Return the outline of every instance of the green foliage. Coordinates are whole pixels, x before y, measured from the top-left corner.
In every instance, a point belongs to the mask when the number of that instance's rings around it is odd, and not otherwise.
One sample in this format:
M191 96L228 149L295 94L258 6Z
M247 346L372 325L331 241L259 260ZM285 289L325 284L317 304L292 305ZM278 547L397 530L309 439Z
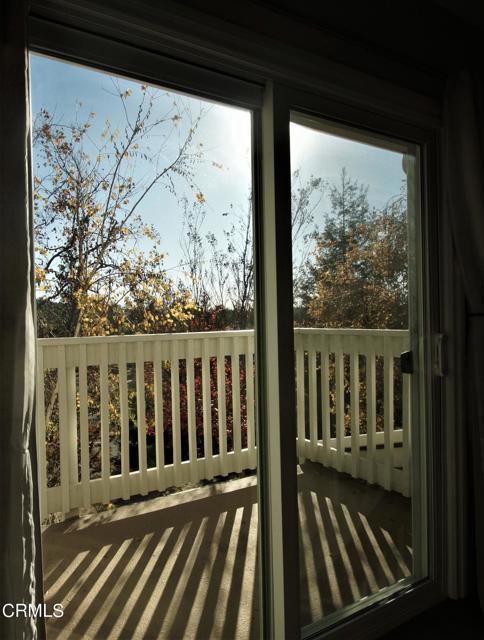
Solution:
M313 252L307 264L307 275L303 288L303 309L298 312L302 324L325 327L383 328L392 329L407 327L407 223L406 200L404 192L389 202L382 210L370 209L367 196L368 188L351 179L343 168L340 184L330 186L331 213L323 229L314 236L315 243Z

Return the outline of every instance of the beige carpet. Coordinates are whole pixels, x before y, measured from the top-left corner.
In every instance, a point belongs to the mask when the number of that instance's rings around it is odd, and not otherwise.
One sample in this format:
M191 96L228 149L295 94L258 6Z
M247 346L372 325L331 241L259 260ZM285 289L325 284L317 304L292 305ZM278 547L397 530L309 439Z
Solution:
M257 534L257 501L255 479L249 477L121 506L112 510L49 526L43 535L43 543L46 598L50 608L56 601L64 604L65 617L48 621L48 638L112 640L187 639L244 640L258 637ZM299 476L299 506L301 529L301 604L303 625L380 589L409 574L411 569L410 501L394 493L389 493L311 463L305 463Z

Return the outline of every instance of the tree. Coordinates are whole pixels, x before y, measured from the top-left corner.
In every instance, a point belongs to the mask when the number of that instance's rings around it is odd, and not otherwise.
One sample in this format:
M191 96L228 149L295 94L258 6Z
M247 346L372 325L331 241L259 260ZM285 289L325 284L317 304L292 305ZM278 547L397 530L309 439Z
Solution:
M306 321L314 326L374 328L401 328L407 325L407 237L406 200L404 192L391 199L382 210L370 209L368 201L368 188L351 179L343 168L339 185L330 186L331 211L323 230L315 235L314 251L307 266L307 276L304 286L304 301L307 312Z
M203 234L206 213L201 202L190 205L184 201L184 232L180 243L184 256L185 278L184 284L197 302L196 328L212 328L227 327L242 329L253 326L254 282L253 227L253 197L249 194L246 207L235 208L232 204L228 211L221 214L227 221L222 232L217 234L212 231ZM313 227L315 212L320 205L325 185L324 181L311 175L308 179L302 180L300 170L293 172L291 199L293 255L293 275L295 295L299 294L303 274L303 270L315 231Z
M291 210L292 232L293 268L293 291L296 307L299 305L301 298L304 294L304 287L306 272L306 266L314 241L317 232L314 224L315 216L321 205L323 194L328 188L328 183L320 177L310 176L304 182L301 176L301 169L293 171L291 182Z
M180 247L184 257L183 262L180 266L186 276L178 282L179 289L187 289L190 293L198 313L207 308L209 297L205 275L205 249L204 240L201 234L201 230L206 214L204 207L205 201L201 196L195 203L190 204L187 197L183 197L180 204L183 210L182 219L182 227L180 235Z
M184 199L184 220L180 243L183 255L183 264L184 278L180 283L180 288L187 287L197 307L194 319L194 326L198 329L209 329L230 327L243 329L252 325L253 299L253 250L252 227L252 202L249 196L246 213L243 209L236 212L231 204L230 211L221 214L231 222L221 231L220 238L212 230L203 235L202 229L206 218L206 211L201 202L188 206L188 202Z
M323 229L315 235L315 245L307 267L307 276L304 287L304 322L310 326L345 328L402 329L408 327L408 287L407 266L408 258L406 185L402 185L401 193L390 199L381 210L371 209L368 202L368 188L351 179L343 168L339 184L330 186L331 211ZM345 372L344 397L346 426L349 431L351 394L350 387L349 358L345 358ZM383 376L377 376L376 387L377 417L377 430L383 429ZM336 416L334 411L336 390L335 363L331 356L329 370L329 388L332 399L331 420L334 429ZM366 358L359 357L359 397L366 407ZM401 373L395 365L395 381L398 386L394 391L396 421L401 424ZM366 410L360 409L360 428L366 431ZM382 357L376 356L377 369L383 365Z
M107 119L101 132L94 113L81 118L82 104L71 122L57 122L54 114L42 108L34 122L34 211L38 324L38 337L80 336L163 332L186 328L195 310L188 291L179 291L164 272L159 233L144 222L141 211L148 195L161 187L175 193L181 181L193 188L193 168L202 159L202 149L194 140L203 109L194 115L182 98L143 86L138 90L139 100L133 105L132 89L122 90L117 82L113 82L115 96L119 101L119 112L123 125L115 129ZM58 386L56 373L48 370L45 381L47 438L49 450L49 478L55 482L58 454ZM99 381L92 368L88 370L89 414L98 411ZM89 427L91 443L96 441L100 424L94 415ZM111 432L116 432L116 419L119 409L110 401ZM110 388L116 388L116 375L109 371ZM94 457L90 462L95 472L97 463Z
M159 185L174 192L180 179L193 186L193 167L202 157L201 146L195 144L195 133L203 112L193 115L183 101L168 94L141 85L139 101L134 108L130 103L131 90L122 91L118 83L113 83L119 102L124 126L115 129L108 120L97 141L90 134L96 119L92 112L83 122L56 123L54 116L43 108L37 116L34 128L34 149L36 162L34 182L34 209L36 252L36 278L38 290L39 335L101 335L167 329L184 325L191 316L193 305L187 293L177 291L164 272L159 233L143 221L140 210L148 195ZM55 304L57 317L53 325L52 310ZM178 144L169 143L177 133ZM142 169L148 165L149 173L143 176Z
M358 244L364 241L363 229L365 224L369 221L370 209L368 201L368 186L364 186L356 180L352 180L344 166L341 171L339 184L331 184L329 188L329 195L331 206L331 215L326 222L323 234L326 239L332 241L333 259L335 263L344 261L348 245L348 238L353 237Z
M232 222L230 227L224 230L225 249L219 249L217 237L212 233L208 234L207 238L211 251L210 261L208 265L210 286L215 295L219 296L218 301L221 309L227 297L232 311L230 325L236 329L243 329L253 326L254 266L252 226L252 198L249 196L247 204L247 214L242 211L232 213Z

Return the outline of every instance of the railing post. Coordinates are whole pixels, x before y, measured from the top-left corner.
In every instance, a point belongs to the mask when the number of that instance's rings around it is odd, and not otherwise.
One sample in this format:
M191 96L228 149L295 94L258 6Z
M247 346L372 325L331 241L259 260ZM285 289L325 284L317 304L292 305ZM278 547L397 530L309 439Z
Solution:
M71 499L72 504L72 489L78 482L78 460L77 437L77 397L76 368L70 366L66 367L67 401L68 439L69 463L69 480Z
M366 479L370 485L375 482L375 458L376 444L375 440L376 436L376 356L374 343L370 335L366 341L366 386L367 408L367 454L366 459L367 463L366 472Z
M255 403L254 390L255 386L254 355L254 338L253 333L247 336L246 351L246 394L247 416L247 445L249 453L249 464L251 469L256 468L257 462L257 456L255 434Z
M323 461L326 466L331 466L331 440L330 417L330 389L329 366L329 354L331 350L330 340L324 334L321 340L321 399L322 405L321 409L322 413L322 432L323 454Z
M181 443L180 418L180 401L179 358L179 346L177 340L170 342L171 389L172 423L172 440L173 462L173 479L175 486L180 486L182 479L182 466Z
M403 376L402 409L402 438L403 458L402 462L403 480L403 495L409 497L411 492L410 483L410 453L411 449L410 432L412 410L411 403L411 386L409 376L404 374Z
M203 421L204 443L205 473L205 478L208 480L212 479L213 475L212 418L211 395L210 353L210 343L208 339L203 342L202 364L203 406Z
M350 346L350 391L351 413L351 474L353 478L359 477L360 443L360 429L359 422L360 418L359 411L359 348L355 339L351 337Z
M315 462L317 461L318 446L317 413L317 377L316 348L313 340L310 340L308 347L308 379L309 411L309 428L311 460Z
M233 437L234 467L236 472L241 472L243 467L241 461L241 424L240 385L240 346L239 339L236 337L232 339L232 346L230 351L231 363L231 382L232 404L232 421Z
M155 431L156 455L157 477L157 483L158 491L162 491L166 488L165 473L164 438L163 392L163 378L162 355L161 343L158 339L154 346L154 359L153 364L154 386Z
M45 384L43 358L43 347L37 344L37 366L36 389L36 434L37 440L36 444L37 452L39 491L39 496L40 516L42 521L48 515L47 488L46 439L45 410Z
M335 397L336 419L336 469L341 472L344 470L344 460L345 414L344 391L345 391L344 378L344 355L340 335L335 338L335 349L334 353L335 361Z
M186 352L186 382L187 416L188 442L189 450L190 472L190 480L195 484L198 480L198 459L196 431L195 391L194 364L194 342L191 338L188 342Z
M227 435L226 412L226 391L225 368L225 346L226 342L224 337L220 337L217 353L217 396L218 418L219 457L220 461L220 474L224 476L228 474L227 455Z
M100 355L99 375L100 393L100 417L101 439L101 466L102 488L102 500L103 504L108 504L110 500L110 449L109 426L109 379L108 356L108 343L101 344Z
M297 427L297 436L298 442L297 451L300 465L305 461L306 455L305 419L305 409L304 394L305 390L304 377L304 350L303 335L299 334L295 332L294 338L295 342L296 374L296 405Z
M392 489L393 480L394 428L394 392L393 349L389 339L386 335L384 341L384 449L385 453L384 458L384 467L383 486L387 491Z
M62 508L62 512L65 516L70 510L71 499L70 488L70 463L71 459L69 443L69 416L68 389L69 387L67 374L65 346L63 343L57 346L57 368L58 380L59 434L60 464L60 477Z
M127 500L131 495L130 469L129 452L129 416L128 393L127 366L127 351L125 343L121 343L119 347L119 360L118 364L119 378L119 392L120 396L119 400L120 412L121 442L121 463L122 485L122 499Z
M88 394L87 371L87 349L86 344L81 344L79 350L79 418L80 426L79 431L80 435L81 465L82 499L84 507L88 508L91 504L90 469L89 434L88 413Z
M144 356L143 343L138 341L136 347L136 396L137 418L138 452L139 480L139 487L141 495L147 495L148 491L147 468L146 428L145 384L145 377L144 366L145 360Z

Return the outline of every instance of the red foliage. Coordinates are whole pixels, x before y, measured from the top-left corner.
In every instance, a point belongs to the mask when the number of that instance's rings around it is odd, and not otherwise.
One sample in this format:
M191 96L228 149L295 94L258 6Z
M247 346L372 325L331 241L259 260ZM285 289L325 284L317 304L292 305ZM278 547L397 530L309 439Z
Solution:
M163 429L165 448L165 462L170 463L172 459L173 406L171 384L171 367L169 362L165 362L162 367ZM192 364L194 368L194 417L198 457L204 457L203 400L203 375L201 358L196 358ZM182 358L179 362L179 416L182 446L182 459L188 459L188 419L189 409L188 404L187 361ZM212 437L212 454L218 454L220 449L219 436L219 393L217 375L217 358L211 357L210 362L210 425ZM234 424L232 386L232 358L226 355L224 365L224 387L221 391L225 398L225 425L227 444L227 451L233 450L234 440ZM154 435L155 425L153 363L145 363L146 426L148 435ZM241 356L238 363L240 392L240 418L242 447L247 447L247 419L246 366L245 357Z

